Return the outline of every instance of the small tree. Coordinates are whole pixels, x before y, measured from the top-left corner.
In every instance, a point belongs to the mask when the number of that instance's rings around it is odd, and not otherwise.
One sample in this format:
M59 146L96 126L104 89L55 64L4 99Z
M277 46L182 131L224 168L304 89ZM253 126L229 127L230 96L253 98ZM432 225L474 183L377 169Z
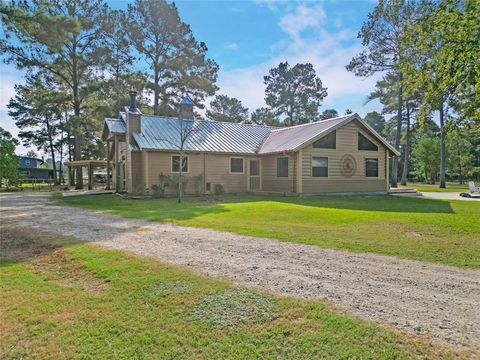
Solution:
M15 146L13 141L5 138L4 136L0 136L0 187L4 185L7 189L11 187L17 186L19 182L19 175L18 171L19 165L19 160L15 153Z
M460 129L456 129L449 132L446 139L447 151L446 167L447 171L450 176L456 176L460 184L463 184L465 178L473 169L473 145L467 138L464 133Z
M178 182L177 187L178 191L178 203L182 202L184 188L183 187L184 182L183 175L183 168L187 163L187 159L185 156L185 148L188 141L197 131L192 120L179 119L177 122L178 126L178 136L176 140L172 140L168 138L162 138L159 140L165 141L169 143L176 148L179 154L179 163Z

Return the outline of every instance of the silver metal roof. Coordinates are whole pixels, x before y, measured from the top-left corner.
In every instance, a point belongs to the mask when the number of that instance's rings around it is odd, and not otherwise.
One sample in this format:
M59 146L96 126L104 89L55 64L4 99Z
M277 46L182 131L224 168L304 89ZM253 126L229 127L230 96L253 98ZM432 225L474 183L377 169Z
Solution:
M107 124L108 131L112 134L124 134L126 131L125 121L118 119L106 118L105 121L106 126Z
M262 145L258 153L262 154L277 153L296 150L310 140L338 127L351 120L353 115L348 115L329 119L290 127L275 129L271 131L268 137Z
M265 126L223 122L182 119L158 116L141 115L141 132L133 134L135 140L140 148L151 149L174 150L178 150L180 145L182 129L188 129L191 134L183 146L186 151L256 154L258 148L262 142L268 135L273 128Z
M257 125L212 121L206 121L174 118L161 116L141 115L141 131L132 135L140 149L179 150L182 130L191 132L184 145L184 151L211 152L249 154L262 154L279 153L298 150L305 145L354 120L358 121L364 126L395 155L399 155L399 152L356 114L352 114L305 124L283 128L279 128ZM106 118L105 125L110 135L119 134L125 134L126 128L124 120Z

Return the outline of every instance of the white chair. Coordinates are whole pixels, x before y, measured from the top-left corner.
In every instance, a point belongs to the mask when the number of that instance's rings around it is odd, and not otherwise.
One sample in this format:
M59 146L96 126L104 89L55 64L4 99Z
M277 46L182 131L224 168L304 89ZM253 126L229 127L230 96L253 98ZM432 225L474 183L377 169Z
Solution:
M472 193L480 193L480 186L475 186L475 183L473 181L469 181L468 184L469 192Z

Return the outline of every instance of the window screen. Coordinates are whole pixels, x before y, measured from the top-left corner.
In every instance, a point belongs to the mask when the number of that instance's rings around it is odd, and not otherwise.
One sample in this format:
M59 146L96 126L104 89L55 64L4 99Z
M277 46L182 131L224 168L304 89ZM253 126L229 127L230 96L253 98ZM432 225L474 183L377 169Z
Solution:
M259 164L259 160L250 160L250 176L259 176L260 174Z
M277 158L277 177L288 177L288 157L283 157L281 158Z
M312 144L313 148L335 149L336 149L336 132L334 129L334 131L316 141Z
M372 158L364 160L366 161L365 165L366 173L366 177L378 177L378 159L370 159Z
M378 146L371 141L362 134L360 133L358 133L358 150L365 150L378 151Z
M326 157L312 157L312 177L328 177L328 158Z
M243 158L231 158L230 161L230 172L233 173L243 173Z
M172 172L180 172L180 156L172 156ZM183 172L188 172L188 157L184 156L183 159L182 173Z

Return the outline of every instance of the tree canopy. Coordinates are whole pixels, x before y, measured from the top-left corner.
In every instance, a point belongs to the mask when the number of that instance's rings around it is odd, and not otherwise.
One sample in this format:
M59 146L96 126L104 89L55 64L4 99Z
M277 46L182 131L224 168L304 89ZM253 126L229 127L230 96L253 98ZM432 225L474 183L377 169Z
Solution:
M207 118L218 121L241 123L242 122L248 122L249 116L248 112L248 108L244 107L243 106L240 100L230 97L226 95L216 95L214 99L210 103L210 109L207 110Z

